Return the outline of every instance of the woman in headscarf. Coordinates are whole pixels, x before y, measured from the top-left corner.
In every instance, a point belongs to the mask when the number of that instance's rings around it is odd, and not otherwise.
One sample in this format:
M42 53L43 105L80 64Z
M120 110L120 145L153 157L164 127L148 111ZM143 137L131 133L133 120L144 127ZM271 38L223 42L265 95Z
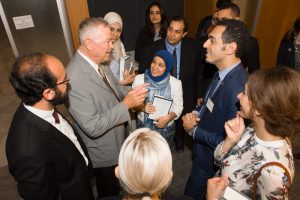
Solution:
M149 70L148 68L144 74L137 75L133 84L133 88L138 85L142 83L150 83L150 86L147 87L149 91L144 106L140 108L140 111L138 115L138 127L146 127L159 132L167 141L171 149L173 146L173 141L175 133L175 127L174 120L178 119L183 109L182 85L181 81L177 79L170 75L170 73L173 67L173 58L171 54L166 50L159 50L154 56L154 57ZM172 104L168 114L164 116L159 117L155 119L150 119L147 115L154 113L156 110L155 106L150 103L155 95L158 95L168 99L172 99Z
M110 56L109 65L112 72L117 80L119 80L121 85L128 85L132 83L135 77L135 73L130 73L129 71L125 69L126 70L121 69L121 65L120 64L122 58L123 60L126 55L125 49L123 44L120 38L121 36L123 25L122 19L120 15L118 13L114 12L110 12L106 14L104 18L109 24L112 34L113 50Z

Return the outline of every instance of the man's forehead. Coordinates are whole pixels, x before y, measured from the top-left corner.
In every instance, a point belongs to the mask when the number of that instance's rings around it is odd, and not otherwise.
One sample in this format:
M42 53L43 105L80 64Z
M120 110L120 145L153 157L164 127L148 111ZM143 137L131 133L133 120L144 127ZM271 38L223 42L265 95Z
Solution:
M222 35L226 28L225 27L225 26L218 25L216 26L210 31L209 36L214 37L214 38L219 35Z
M184 25L183 21L171 21L169 27L171 27L175 30L183 30L184 29Z
M110 39L111 37L111 30L109 26L100 26L97 31L95 39L99 41L105 41Z
M231 11L231 9L227 8L229 9L225 9L219 10L217 11L214 16L220 19L224 18L231 19L233 18Z

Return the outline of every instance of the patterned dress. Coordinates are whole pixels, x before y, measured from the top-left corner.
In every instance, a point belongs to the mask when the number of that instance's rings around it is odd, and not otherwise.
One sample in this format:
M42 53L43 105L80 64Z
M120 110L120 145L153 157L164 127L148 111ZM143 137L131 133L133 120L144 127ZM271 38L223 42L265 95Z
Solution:
M290 144L286 140L274 141L269 142L260 140L256 135L254 129L250 127L246 128L240 141L227 153L223 153L221 149L222 149L223 142L218 145L215 151L215 163L221 167L220 175L225 173L228 175L229 185L238 191L252 198L252 191L253 177L262 165L269 162L279 162L285 166L289 171L292 180L294 176L294 165L291 148ZM266 199L271 200L288 199L287 190L289 186L288 181L288 177L285 175L284 170L276 166L270 166L263 169L257 183L257 199Z

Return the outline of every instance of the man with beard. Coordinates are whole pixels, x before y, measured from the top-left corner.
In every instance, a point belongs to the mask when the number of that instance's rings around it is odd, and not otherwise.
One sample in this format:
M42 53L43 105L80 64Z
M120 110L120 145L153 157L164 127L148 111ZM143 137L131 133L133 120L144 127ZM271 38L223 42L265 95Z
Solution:
M62 103L66 100L68 91L68 78L63 64L56 58L52 56L39 53L35 53L18 58L12 69L10 77L10 81L16 92L22 101L13 118L7 139L6 146L6 154L10 171L18 183L18 190L23 199L73 199L84 200L93 199L91 187L88 172L89 161L82 142L65 119L59 114L55 110L54 106Z

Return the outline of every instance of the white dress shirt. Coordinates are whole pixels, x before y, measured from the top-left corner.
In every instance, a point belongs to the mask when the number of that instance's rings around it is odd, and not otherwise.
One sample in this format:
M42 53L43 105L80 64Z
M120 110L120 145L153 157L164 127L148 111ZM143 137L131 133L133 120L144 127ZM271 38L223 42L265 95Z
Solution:
M83 151L80 144L79 143L73 129L67 121L58 113L60 123L55 123L55 120L53 116L54 109L48 111L35 108L34 107L23 104L25 108L42 119L48 122L56 128L63 134L71 140L83 157L86 163L87 166L88 164L88 160Z

